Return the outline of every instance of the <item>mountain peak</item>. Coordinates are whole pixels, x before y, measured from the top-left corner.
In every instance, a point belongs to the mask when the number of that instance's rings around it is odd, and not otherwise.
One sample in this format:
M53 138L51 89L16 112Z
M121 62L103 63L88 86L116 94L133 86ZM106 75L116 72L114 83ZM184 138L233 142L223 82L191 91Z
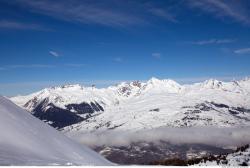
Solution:
M61 86L64 88L77 87L81 87L81 85L79 84L68 84Z
M161 81L161 80L155 77L153 77L149 79L148 82L157 82Z
M211 79L204 81L201 85L206 88L220 88L223 84L223 82L221 81L219 81L215 79Z
M57 86L48 88L48 90L56 90L61 89L59 90L64 89L83 89L84 87L82 85L78 84L64 84L66 85Z
M181 86L175 81L170 79L163 79L161 80L157 78L153 77L149 80L148 80L147 84L164 84L162 85L166 84L175 85Z
M174 81L170 79L168 79L160 80L154 77L153 77L148 81L147 81L145 90L155 89L153 90L157 91L161 91L159 92L166 91L172 93L172 92L175 93L179 92L180 89L181 91L181 85Z

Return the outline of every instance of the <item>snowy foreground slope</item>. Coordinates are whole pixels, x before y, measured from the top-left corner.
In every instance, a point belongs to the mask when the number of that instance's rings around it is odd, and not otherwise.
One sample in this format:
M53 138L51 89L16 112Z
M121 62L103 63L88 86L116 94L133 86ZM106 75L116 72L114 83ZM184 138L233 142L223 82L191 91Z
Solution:
M0 97L0 127L1 131L0 136L0 165L110 165L112 164L88 148L74 142L62 134L31 115L14 104L10 101L3 97Z
M172 80L161 80L153 78L146 82L124 82L116 86L100 89L75 85L71 85L49 88L43 90L26 96L19 96L11 98L12 101L29 111L34 115L44 121L57 128L62 128L65 130L80 130L84 131L107 130L134 130L149 129L161 127L179 127L202 126L217 126L221 127L242 126L250 125L250 79L246 79L238 81L224 82L211 79L204 82L190 85L181 85Z

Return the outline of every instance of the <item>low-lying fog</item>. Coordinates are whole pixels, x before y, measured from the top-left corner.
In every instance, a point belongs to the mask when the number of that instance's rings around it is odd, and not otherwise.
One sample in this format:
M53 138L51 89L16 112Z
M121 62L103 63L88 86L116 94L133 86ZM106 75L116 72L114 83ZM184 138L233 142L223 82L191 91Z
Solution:
M145 141L146 142L153 142L157 143L160 140L166 141L173 144L192 144L194 143L203 144L221 147L233 147L240 146L245 144L250 143L250 127L225 128L211 127L192 127L190 128L160 128L148 130L136 131L117 131L113 130L91 133L81 132L67 133L68 136L74 139L83 144L90 146L99 146L103 145L110 146L124 146L128 145L133 142Z

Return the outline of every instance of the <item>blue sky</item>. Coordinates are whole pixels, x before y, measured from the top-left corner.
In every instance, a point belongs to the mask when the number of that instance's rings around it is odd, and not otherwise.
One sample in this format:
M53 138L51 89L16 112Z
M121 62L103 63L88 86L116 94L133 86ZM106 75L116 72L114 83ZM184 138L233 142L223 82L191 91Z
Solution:
M10 0L0 0L0 94L9 96L29 93L45 87L70 83L79 83L87 85L95 84L100 88L126 80L147 80L153 76L160 78L170 78L182 83L187 83L200 81L210 78L215 78L223 80L230 80L250 76L250 2L246 0L162 0L104 0Z

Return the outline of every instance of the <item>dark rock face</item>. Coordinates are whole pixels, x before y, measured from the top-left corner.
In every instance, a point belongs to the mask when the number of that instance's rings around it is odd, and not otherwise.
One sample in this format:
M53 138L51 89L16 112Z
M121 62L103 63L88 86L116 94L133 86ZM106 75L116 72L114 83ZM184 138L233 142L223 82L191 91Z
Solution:
M214 102L212 102L210 103L216 107L221 108L229 108L229 106L224 104L218 104Z
M52 104L48 105L51 106L45 111L44 111L40 108L39 107L34 110L33 115L41 120L45 121L46 122L53 127L60 129L61 128L67 126L83 121L83 118L74 113L73 113L68 110L62 109L57 107Z
M96 101L95 103L91 102L90 104L84 102L80 104L70 104L66 105L66 107L68 110L72 110L76 111L77 114L79 114L94 113L96 111L104 111L104 110Z
M238 111L242 113L250 113L250 109L248 109L241 107L234 107L231 109Z
M152 109L148 110L150 111L153 112L151 111L159 112L161 110L158 108L154 108L156 109Z
M195 108L196 110L207 111L214 110L214 108L212 108L212 107L207 104L209 103L204 102L206 103L202 103L195 105L194 109Z
M182 122L183 120L184 122L183 126L186 126L194 120L200 120L207 121L208 124L209 122L213 120L210 118L201 118L199 114L204 112L207 111L213 111L222 112L227 111L229 115L231 115L236 118L238 119L242 119L248 121L250 121L247 117L244 117L244 114L249 113L250 113L250 109L247 109L243 107L232 107L228 105L212 102L205 101L204 103L200 103L195 105L196 106L184 106L181 108L186 109L186 112L184 112L185 116L185 117L182 118ZM178 120L175 122L179 122Z
M45 121L47 123L53 127L57 128L58 129L74 124L78 123L85 120L85 119L90 118L93 113L97 111L104 111L103 107L101 106L96 102L91 102L90 104L86 103L76 104L70 104L66 105L66 109L63 109L58 107L51 103L48 103L48 99L44 99L40 104L36 105L35 109L32 112L33 115L41 120ZM80 115L83 114L87 114L86 117L81 117Z

